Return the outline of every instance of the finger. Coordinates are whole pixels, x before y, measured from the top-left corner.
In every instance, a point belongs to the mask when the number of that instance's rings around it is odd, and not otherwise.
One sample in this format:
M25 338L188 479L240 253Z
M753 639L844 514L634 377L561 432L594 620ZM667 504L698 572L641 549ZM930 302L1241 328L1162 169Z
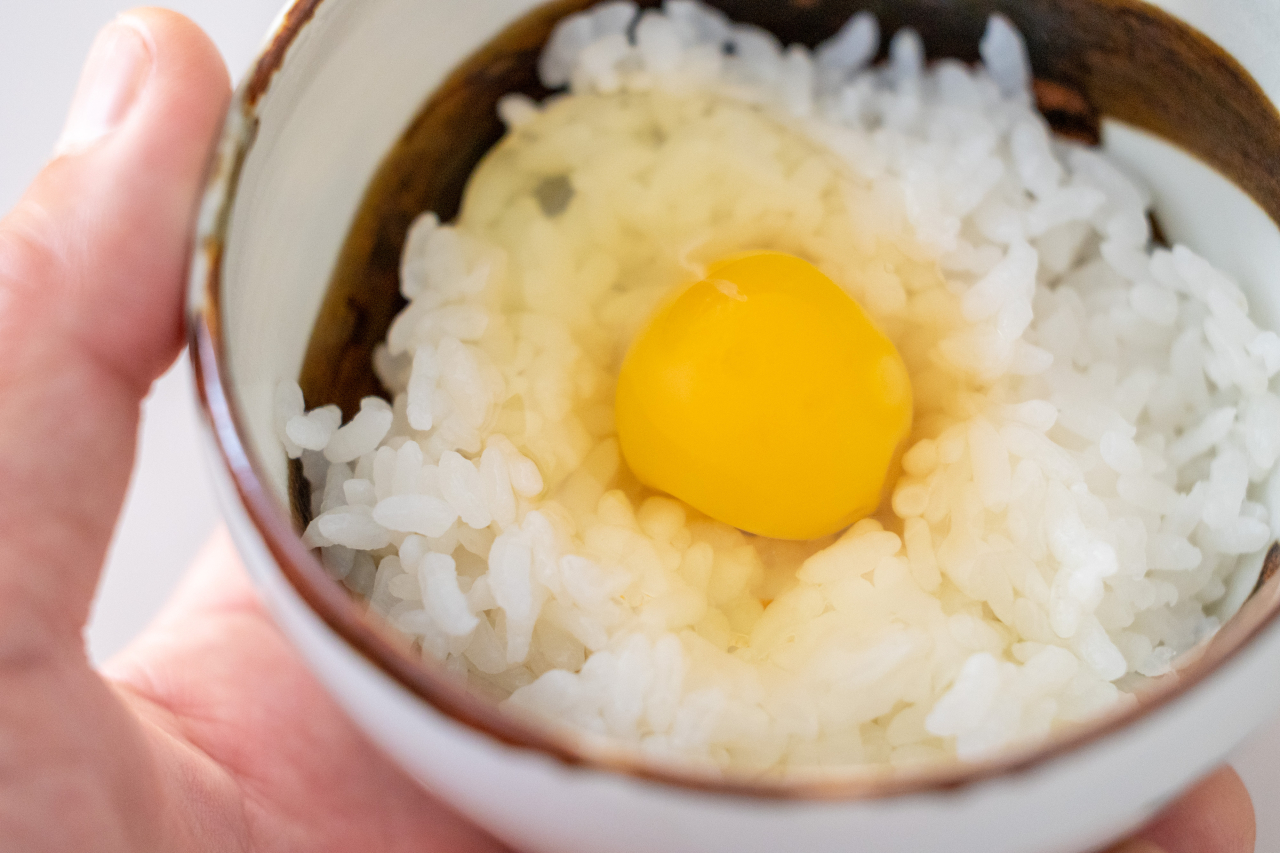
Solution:
M1114 848L1110 853L1252 853L1255 846L1255 816L1250 796L1238 774L1231 768L1225 767L1211 775L1166 809L1135 838Z
M140 10L122 16L104 30L93 46L56 156L0 226L0 528L0 660L62 640L79 646L79 635L131 470L141 397L178 351L182 335L182 297L192 225L211 146L229 97L228 76L216 49L192 23L170 11Z
M281 840L280 848L328 853L352 850L378 850L387 853L504 853L507 849L427 793L369 742L311 675L270 618L252 588L224 529L215 535L168 606L137 642L104 668L145 717L195 748L183 754L205 756L235 779L234 790L244 803L217 803L223 813L252 813ZM171 774L176 788L210 789L189 766L179 766Z

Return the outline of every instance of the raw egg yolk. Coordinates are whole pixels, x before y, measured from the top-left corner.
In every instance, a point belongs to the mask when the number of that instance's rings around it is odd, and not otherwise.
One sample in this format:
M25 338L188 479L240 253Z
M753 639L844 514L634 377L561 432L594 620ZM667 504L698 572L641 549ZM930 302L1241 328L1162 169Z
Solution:
M616 401L617 434L626 461L640 482L677 497L710 517L754 534L803 541L829 535L872 513L880 503L888 474L909 431L912 417L912 397L908 372L896 349L851 297L812 264L782 252L760 252L732 257L709 268L707 276L665 304L632 344L620 371Z

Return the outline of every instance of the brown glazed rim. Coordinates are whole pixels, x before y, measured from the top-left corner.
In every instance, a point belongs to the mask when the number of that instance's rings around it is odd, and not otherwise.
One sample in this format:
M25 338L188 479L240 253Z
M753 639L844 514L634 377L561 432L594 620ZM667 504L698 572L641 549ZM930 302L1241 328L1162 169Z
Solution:
M189 336L199 400L240 501L287 582L325 624L372 665L436 711L500 743L543 753L570 767L621 774L678 788L767 801L849 801L952 791L980 782L1034 771L1087 747L1096 747L1130 727L1168 709L1241 654L1275 624L1280 610L1280 544L1267 552L1257 589L1236 615L1176 673L1158 679L1126 707L1056 733L1045 741L1014 748L988 760L900 770L861 769L848 776L761 780L647 760L631 750L508 711L473 693L438 665L424 659L334 582L295 532L288 512L267 484L264 466L242 437L248 432L230 379L222 318L222 258L242 165L256 137L258 105L293 42L325 0L296 0L271 38L250 77L238 89L208 185L208 198L217 210L212 222L203 226L196 245L204 263L194 265ZM813 0L792 0L801 8Z

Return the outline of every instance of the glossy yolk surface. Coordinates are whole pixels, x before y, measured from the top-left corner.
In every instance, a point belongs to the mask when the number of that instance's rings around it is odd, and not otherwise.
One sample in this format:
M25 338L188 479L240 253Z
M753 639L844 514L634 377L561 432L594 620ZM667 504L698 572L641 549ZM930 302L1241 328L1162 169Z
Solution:
M873 512L880 502L888 472L911 425L912 399L908 373L896 349L850 296L809 262L782 252L762 252L730 258L710 267L707 276L664 305L632 344L620 372L616 402L618 435L625 460L642 483L671 494L713 518L752 533L784 539L812 539L831 534Z

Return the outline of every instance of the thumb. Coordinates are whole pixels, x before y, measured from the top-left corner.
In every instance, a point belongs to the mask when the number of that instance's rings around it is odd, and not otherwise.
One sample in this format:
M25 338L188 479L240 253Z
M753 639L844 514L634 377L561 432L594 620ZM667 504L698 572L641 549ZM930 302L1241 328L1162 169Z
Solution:
M1229 767L1224 767L1210 775L1168 807L1134 839L1110 849L1107 853L1251 853L1255 850L1256 832L1255 816L1249 793L1239 775Z
M101 32L92 49L56 156L0 226L0 662L78 639L132 468L141 400L151 383L175 357L182 338L182 302L190 236L209 153L229 97L228 75L215 48L193 23L169 11L141 10L123 15Z

